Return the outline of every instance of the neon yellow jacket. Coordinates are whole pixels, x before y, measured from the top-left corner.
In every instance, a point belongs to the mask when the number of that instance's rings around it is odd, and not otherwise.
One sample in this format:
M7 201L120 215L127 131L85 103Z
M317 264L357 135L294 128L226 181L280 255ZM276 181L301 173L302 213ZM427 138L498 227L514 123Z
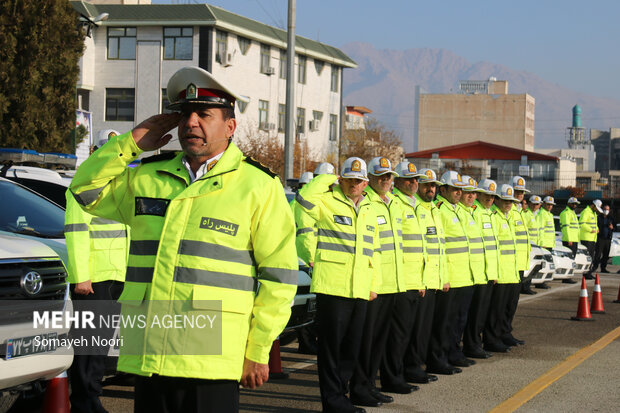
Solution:
M403 213L402 218L403 268L404 273L406 277L408 290L420 290L425 289L422 277L424 262L425 245L418 218L415 213L415 199L410 197L399 190L396 187L393 192L395 201L400 203L399 207Z
M598 229L597 222L597 215L589 205L581 213L579 218L580 230L580 241L589 241L596 242L597 238Z
M542 208L538 212L537 218L539 226L539 246L546 248L555 248L555 229L553 219L553 215L548 211Z
M130 225L132 230L126 282L120 300L123 314L135 315L136 311L148 311L149 315L165 302L176 312L186 309L185 315L212 315L219 322L221 333L202 328L162 329L149 324L144 328L120 328L125 344L138 352L121 349L118 370L147 376L154 374L209 379L240 379L245 358L260 363L267 363L272 342L282 331L290 316L290 306L296 291L298 264L294 241L295 233L294 222L280 180L253 161L247 159L232 142L215 166L192 184L182 161L183 153L169 153L145 159L137 168L126 168L141 152L130 132L113 138L84 162L76 173L70 188L79 203L91 213Z
M84 211L79 205L71 193L67 190L66 195L65 229L64 229L68 256L67 270L69 283L75 284L90 280L93 283L111 280L124 282L127 264L129 245L129 227L112 220L94 216Z
M474 206L473 216L481 231L484 245L485 267L485 273L487 281L496 280L498 279L499 265L498 244L496 230L496 222L493 218L493 215L497 213L490 208L486 209L481 203L476 200Z
M486 265L484 252L485 252L483 237L480 226L476 222L473 213L477 206L468 207L461 203L459 203L457 213L464 224L465 232L466 233L470 249L469 250L469 256L470 268L473 278L473 284L486 284L488 280L485 275L485 269Z
M579 242L580 234L580 227L578 218L575 212L567 206L560 214L560 224L562 235L562 241L569 242Z
M492 209L497 212L492 216L495 220L497 231L497 235L499 247L499 271L498 284L508 284L519 283L520 281L516 259L516 237L512 226L508 217L503 214L495 204Z
M537 219L538 213L536 216L531 209L528 208L523 214L528 231L530 243L534 245L539 245L540 227L540 223Z
M418 218L421 231L424 237L425 249L423 276L423 282L427 289L441 290L444 284L449 282L447 274L447 264L445 254L445 237L441 219L441 214L433 202L426 202L416 194L416 198L415 213Z
M526 218L523 211L514 203L509 215L509 219L516 237L516 259L519 272L520 271L526 271L530 269L531 253L531 245L528 231Z
M340 186L336 185L331 192L314 191L312 186L302 192L303 200L299 205L317 225L317 242L311 288L312 292L342 297L368 300L371 291L377 292L380 287L381 258L378 253L380 246L376 214L367 198L362 199L356 209L352 201L345 196ZM332 184L337 178L333 175L319 175L328 177Z
M473 285L473 278L470 267L470 253L468 241L464 227L463 216L458 216L457 211L460 207L452 205L442 196L438 194L436 204L441 214L442 225L445 233L445 250L447 265L447 276L451 288L455 288Z

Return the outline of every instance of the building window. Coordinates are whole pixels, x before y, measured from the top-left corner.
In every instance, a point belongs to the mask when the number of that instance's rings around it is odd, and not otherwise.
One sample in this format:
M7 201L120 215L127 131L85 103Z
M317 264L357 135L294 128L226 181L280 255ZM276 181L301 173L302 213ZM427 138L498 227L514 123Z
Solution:
M265 44L261 44L260 61L260 71L261 73L270 74L270 46Z
M223 64L225 59L227 59L227 47L228 37L226 32L221 31L217 30L216 33L216 52L215 59L217 63Z
M329 140L332 141L336 141L338 136L338 116L334 114L330 114L329 133Z
M259 100L259 129L264 130L268 129L269 109L269 102L264 100Z
M248 51L251 44L251 40L247 38L241 36L237 36L238 44L242 55L246 55Z
M318 75L320 76L323 70L324 66L325 63L323 61L315 59L314 62L315 67L317 74Z
M167 108L170 103L167 96L167 89L163 87L162 91L161 106L161 113L168 114L170 113L174 113L174 111Z
M278 113L278 132L283 132L285 131L286 117L286 105L282 104L279 104Z
M305 133L305 119L306 121L305 112L305 108L298 107L297 110L297 134L301 134Z
M304 56L299 55L298 58L298 82L304 84L306 83L306 70L307 58Z
M333 92L338 92L339 88L339 70L337 66L332 65L331 77L331 81L330 90Z
M323 112L314 110L313 113L313 119L319 121L321 121L323 116Z
M135 60L136 56L136 35L137 31L136 27L118 28L109 27L107 32L108 36L107 49L107 58L117 60Z
M106 88L106 106L105 121L134 121L135 99L135 90L132 88Z
M288 58L286 50L280 49L280 53L279 72L279 76L282 80L287 78L287 58Z
M193 27L166 27L164 30L164 60L191 60L193 55Z
M239 109L240 113L245 113L246 110L248 105L248 102L240 100L237 100L235 104Z

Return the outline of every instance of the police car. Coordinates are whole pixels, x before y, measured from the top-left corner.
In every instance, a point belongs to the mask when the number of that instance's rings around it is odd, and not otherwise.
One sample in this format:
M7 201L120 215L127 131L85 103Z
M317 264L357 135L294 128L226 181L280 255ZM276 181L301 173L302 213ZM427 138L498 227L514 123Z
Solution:
M552 252L552 256L555 268L553 279L565 280L566 279L572 279L574 275L575 262L573 258L572 251L568 248L562 245L562 243L556 240L556 245Z

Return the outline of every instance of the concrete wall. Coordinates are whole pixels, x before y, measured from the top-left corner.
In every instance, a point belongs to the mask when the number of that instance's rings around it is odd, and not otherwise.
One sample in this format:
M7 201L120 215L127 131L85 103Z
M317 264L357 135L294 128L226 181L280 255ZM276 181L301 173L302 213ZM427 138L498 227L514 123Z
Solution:
M535 99L527 94L517 95L500 95L424 94L420 94L418 108L419 112L418 133L418 151L440 147L454 145L479 140L529 151L534 151L534 115Z

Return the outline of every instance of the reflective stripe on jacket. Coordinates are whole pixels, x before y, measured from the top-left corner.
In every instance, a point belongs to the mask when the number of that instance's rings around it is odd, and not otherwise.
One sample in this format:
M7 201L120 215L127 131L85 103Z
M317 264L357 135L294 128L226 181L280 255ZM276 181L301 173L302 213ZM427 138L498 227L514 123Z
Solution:
M575 212L567 206L560 214L560 226L562 234L562 241L567 242L579 242L580 234L580 230L579 221Z
M124 282L127 265L129 246L129 227L115 221L94 216L84 211L77 202L71 192L67 189L66 198L65 226L64 230L68 256L67 270L68 274L68 282L75 284L89 280L93 283L111 280Z
M400 208L402 212L402 232L403 254L403 271L405 275L408 290L420 290L425 288L422 278L422 273L424 265L424 242L418 219L415 213L415 199L408 196L396 188L394 190L394 200L400 203Z
M454 288L473 285L473 279L470 268L469 257L470 256L468 240L464 228L463 216L458 216L457 211L460 207L452 205L442 196L438 194L436 203L441 214L441 218L445 236L445 250L447 266L447 276L451 288Z
M426 252L423 273L423 282L427 289L442 289L444 284L449 282L446 272L447 265L445 255L445 241L444 232L441 220L441 214L433 202L426 202L416 194L415 196L416 200L415 211L424 239Z
M481 231L484 245L485 269L486 279L490 281L498 279L499 263L498 242L496 232L496 225L493 216L496 213L491 208L487 209L479 202L475 200L475 205L476 207L473 212L473 216Z
M597 222L597 216L590 206L587 206L581 213L579 218L580 230L580 241L590 241L595 242L597 239L597 233L598 229Z
M148 326L143 329L121 329L125 342L138 349L149 348L149 353L125 354L122 348L118 363L119 370L146 376L154 374L209 379L240 379L245 358L263 364L267 363L272 343L289 320L298 277L294 222L280 180L243 155L232 142L215 166L192 184L182 161L183 153L172 153L145 159L137 168L126 168L141 152L130 132L113 138L84 162L76 173L70 188L79 203L94 214L130 225L132 235L125 286L119 301L123 303L123 313L129 313L140 307L149 311L162 301L182 305L193 314L215 314L221 323L221 340L204 329L166 329L164 333ZM185 351L189 347L198 347L209 340L218 341L222 348L211 355Z
M525 217L522 210L516 205L513 206L509 214L509 219L516 237L516 259L519 272L520 271L526 271L530 269L531 250L531 246Z
M537 217L532 210L528 208L523 214L528 231L529 236L531 244L535 245L539 245L540 228L540 224Z
M548 211L542 208L538 212L537 218L539 226L539 246L546 248L555 248L555 229L553 219L553 215Z
M498 212L493 215L496 224L499 249L499 271L498 284L511 284L520 282L516 259L516 238L508 217L500 211L495 204L492 209Z
M469 255L470 267L474 284L486 284L488 280L485 275L485 269L486 265L484 251L485 250L483 236L480 228L473 216L474 210L478 208L476 205L468 207L461 203L459 203L459 208L457 209L457 213L464 223L465 230L468 240L470 257Z

